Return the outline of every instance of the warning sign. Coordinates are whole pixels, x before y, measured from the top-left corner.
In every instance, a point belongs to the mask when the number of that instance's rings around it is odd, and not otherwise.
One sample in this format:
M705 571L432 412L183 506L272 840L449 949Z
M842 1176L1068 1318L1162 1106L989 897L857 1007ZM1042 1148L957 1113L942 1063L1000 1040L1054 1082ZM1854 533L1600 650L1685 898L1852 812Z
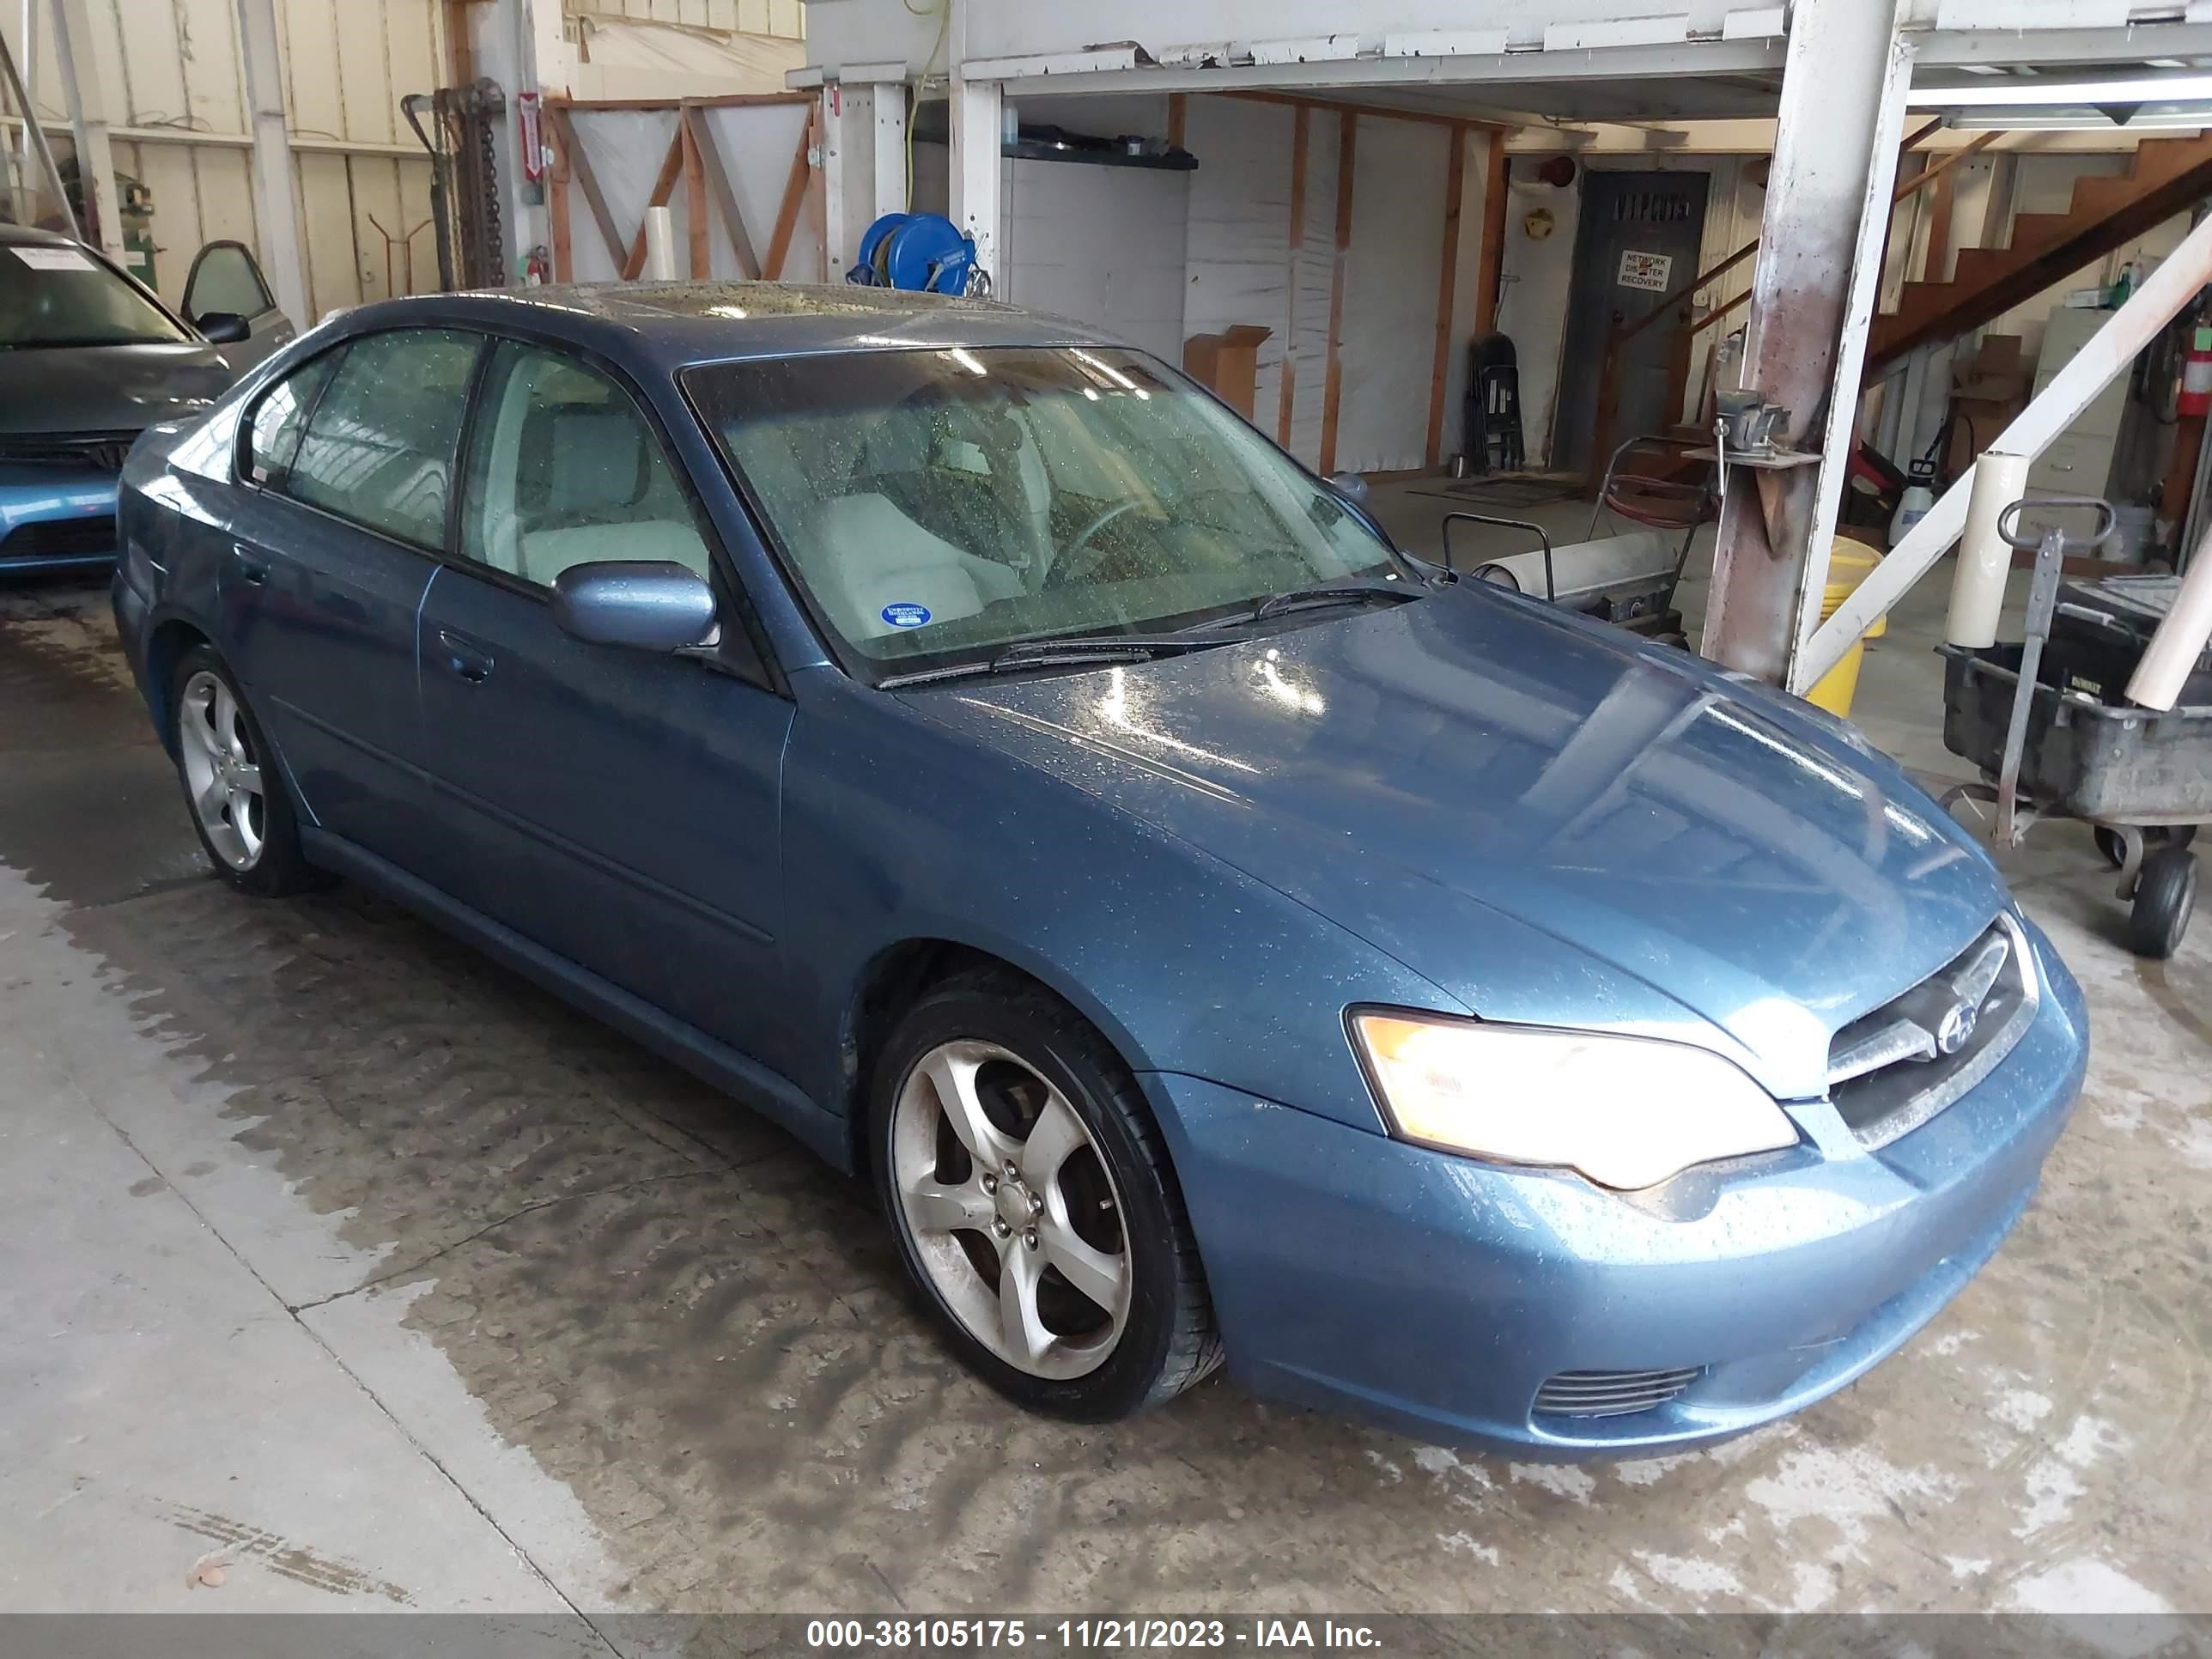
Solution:
M1662 293L1668 290L1673 256L1632 251L1623 251L1617 279L1620 286Z

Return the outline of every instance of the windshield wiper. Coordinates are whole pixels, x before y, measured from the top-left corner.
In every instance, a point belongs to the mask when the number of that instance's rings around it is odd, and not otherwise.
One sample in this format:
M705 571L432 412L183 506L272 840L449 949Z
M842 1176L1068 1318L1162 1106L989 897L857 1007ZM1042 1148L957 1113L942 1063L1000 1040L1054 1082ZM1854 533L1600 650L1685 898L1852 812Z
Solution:
M875 682L879 690L970 677L981 677L1037 667L1071 665L1091 666L1107 663L1149 661L1160 653L1188 652L1227 641L1180 634L1164 635L1084 635L1020 641L989 658L939 668L886 677Z
M1195 625L1184 633L1201 635L1221 629L1251 626L1291 611L1413 600L1421 596L1417 587L1387 579L1378 579L1370 586L1329 585L1292 589L1265 595L1244 612Z

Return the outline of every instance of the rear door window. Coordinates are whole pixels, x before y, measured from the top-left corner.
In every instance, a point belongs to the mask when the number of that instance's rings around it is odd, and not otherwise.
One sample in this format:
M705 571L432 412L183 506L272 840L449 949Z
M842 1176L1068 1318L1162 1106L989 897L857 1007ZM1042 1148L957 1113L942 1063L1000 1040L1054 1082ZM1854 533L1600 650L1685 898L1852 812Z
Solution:
M433 551L443 550L453 459L481 337L463 331L398 329L354 340L314 407L283 487L295 497L396 539Z

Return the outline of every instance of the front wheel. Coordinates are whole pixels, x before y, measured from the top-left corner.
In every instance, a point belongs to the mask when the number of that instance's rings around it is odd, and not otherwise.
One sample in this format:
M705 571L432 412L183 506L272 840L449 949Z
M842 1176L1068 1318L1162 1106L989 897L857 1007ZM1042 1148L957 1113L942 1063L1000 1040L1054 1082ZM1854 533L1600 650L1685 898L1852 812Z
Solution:
M1009 974L964 975L923 999L896 1026L877 1070L871 1115L874 1176L908 1274L963 1361L1000 1391L1030 1409L1074 1420L1109 1421L1163 1402L1199 1381L1218 1364L1221 1352L1197 1252L1171 1169L1133 1077L1097 1032L1055 997Z
M257 895L278 897L326 884L330 878L307 863L301 847L294 808L265 738L226 665L211 648L201 645L185 653L176 670L172 689L176 725L176 763L196 830L216 871L234 886Z

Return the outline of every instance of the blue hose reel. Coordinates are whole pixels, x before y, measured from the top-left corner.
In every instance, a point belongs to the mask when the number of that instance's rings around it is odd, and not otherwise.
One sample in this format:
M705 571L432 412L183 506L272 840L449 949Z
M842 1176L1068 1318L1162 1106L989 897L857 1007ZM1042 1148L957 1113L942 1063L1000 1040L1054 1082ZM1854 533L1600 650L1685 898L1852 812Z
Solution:
M858 261L846 275L849 283L957 295L988 290L988 276L977 267L975 242L943 215L892 213L881 216L868 228L860 245Z

